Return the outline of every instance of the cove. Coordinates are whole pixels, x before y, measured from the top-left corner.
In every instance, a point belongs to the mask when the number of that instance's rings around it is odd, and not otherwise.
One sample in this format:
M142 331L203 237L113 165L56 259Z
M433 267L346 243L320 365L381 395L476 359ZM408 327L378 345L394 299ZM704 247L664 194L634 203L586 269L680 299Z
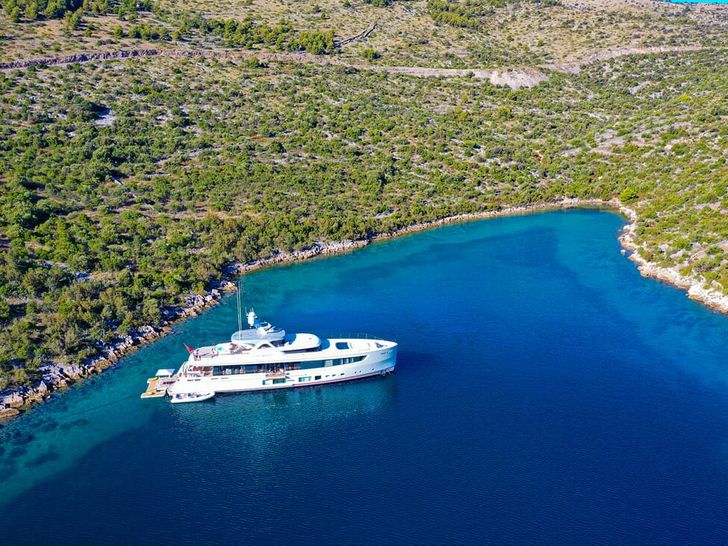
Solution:
M724 542L728 534L728 320L687 299L684 293L642 276L620 252L617 236L625 221L611 212L578 210L501 218L451 225L364 247L354 253L255 272L247 277L245 300L261 317L288 329L329 335L362 331L399 341L398 371L393 377L282 392L221 396L211 403L174 406L163 400L140 401L146 377L158 368L177 366L186 356L185 346L226 339L236 326L234 297L198 318L176 326L175 333L122 360L121 364L23 415L0 430L0 525L4 544L137 544L233 542L369 543L374 542Z

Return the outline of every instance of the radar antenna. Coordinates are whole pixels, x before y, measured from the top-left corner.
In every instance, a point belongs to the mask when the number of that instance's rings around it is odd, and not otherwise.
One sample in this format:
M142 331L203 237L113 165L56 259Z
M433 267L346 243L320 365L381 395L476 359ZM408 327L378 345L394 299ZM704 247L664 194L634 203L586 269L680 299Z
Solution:
M247 318L249 327L252 328L257 327L257 316L252 308L251 309L247 314Z

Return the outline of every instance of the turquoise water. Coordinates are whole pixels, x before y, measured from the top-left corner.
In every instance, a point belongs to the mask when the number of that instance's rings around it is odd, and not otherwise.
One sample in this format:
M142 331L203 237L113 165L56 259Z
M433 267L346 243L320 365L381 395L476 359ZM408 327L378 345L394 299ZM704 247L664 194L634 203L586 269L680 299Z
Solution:
M246 279L248 299L260 316L286 328L328 334L365 331L400 341L399 369L393 377L291 391L217 397L213 403L174 406L163 400L140 401L146 378L158 368L178 365L187 355L182 342L194 345L226 339L236 324L233 298L202 316L178 326L174 334L124 359L117 368L84 383L0 429L0 536L5 544L280 542L352 543L417 542L725 542L728 532L728 320L687 299L683 293L641 276L621 254L616 237L624 220L606 211L569 211L448 226L368 247L351 254L257 272Z

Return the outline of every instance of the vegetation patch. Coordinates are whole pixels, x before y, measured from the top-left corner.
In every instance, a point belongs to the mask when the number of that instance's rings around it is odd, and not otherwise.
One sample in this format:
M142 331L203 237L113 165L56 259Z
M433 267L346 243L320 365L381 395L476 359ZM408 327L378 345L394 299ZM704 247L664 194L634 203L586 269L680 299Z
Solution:
M647 56L627 56L589 65L579 75L553 73L534 89L504 90L477 78L427 78L383 73L379 63L408 67L486 68L560 63L590 58L612 48L673 47L726 47L726 21L719 11L697 7L619 4L582 0L578 9L559 3L434 0L358 3L324 0L303 10L299 2L260 0L160 0L156 3L106 0L2 0L2 61L90 53L175 49L171 55L5 70L0 75L0 388L37 381L43 362L71 363L98 353L104 343L165 317L167 309L208 288L225 265L267 257L277 250L296 251L320 241L358 239L451 215L550 202L564 198L619 198L639 212L639 253L659 265L701 275L708 287L728 289L728 74L722 49ZM315 56L337 52L330 65L319 65ZM227 49L253 49L249 56L228 55ZM281 57L308 60L298 64L277 61ZM342 37L367 36L342 45Z
M357 239L454 214L551 201L565 197L620 197L638 209L645 256L660 263L686 267L728 287L726 244L728 240L726 68L717 55L706 53L625 59L595 65L579 75L555 77L532 90L504 90L475 79L422 79L329 67L276 65L276 70L242 60L154 58L10 71L0 78L0 186L0 324L0 376L4 385L30 382L44 360L66 361L96 354L101 342L163 317L165 306L177 304L190 292L201 292L228 262L258 259L277 249L296 251L318 240Z
M454 0L428 0L427 3L430 14L435 22L439 24L446 24L458 27L477 29L481 28L481 18L493 13L489 4L475 0L466 0L462 1Z

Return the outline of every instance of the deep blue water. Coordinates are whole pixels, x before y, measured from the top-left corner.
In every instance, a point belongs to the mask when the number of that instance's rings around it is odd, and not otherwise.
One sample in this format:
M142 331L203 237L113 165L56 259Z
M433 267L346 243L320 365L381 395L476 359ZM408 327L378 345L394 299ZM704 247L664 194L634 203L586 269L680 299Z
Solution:
M575 210L454 225L375 245L347 255L258 272L246 279L247 301L265 318L289 329L332 334L364 330L400 341L398 370L394 377L275 393L221 396L211 403L173 406L164 400L139 400L147 376L159 367L176 365L187 355L182 343L198 344L225 339L236 325L233 298L201 317L179 326L175 334L125 359L119 368L88 381L0 430L0 541L4 544L174 544L267 542L346 543L592 542L624 543L727 542L728 533L728 320L688 300L683 293L644 277L621 255L616 236L624 221L612 213Z

